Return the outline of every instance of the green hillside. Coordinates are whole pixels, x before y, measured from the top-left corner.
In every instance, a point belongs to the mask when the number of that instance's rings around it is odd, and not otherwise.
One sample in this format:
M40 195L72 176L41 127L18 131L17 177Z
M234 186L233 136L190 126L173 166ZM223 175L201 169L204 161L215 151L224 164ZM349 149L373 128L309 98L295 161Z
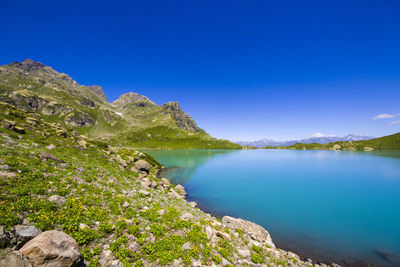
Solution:
M400 133L396 133L396 134L368 140L354 141L344 141L334 142L326 144L317 144L319 143L305 144L299 143L289 146L267 147L263 147L266 149L283 149L306 150L339 150L362 151L385 150L396 150L400 149Z
M100 138L104 141L123 146L133 146L143 148L241 148L241 146L225 140L220 140L213 138L197 126L196 122L189 115L183 111L177 102L171 102L161 105L156 104L145 96L132 92L121 95L114 103L109 103L101 87L80 85L66 74L58 72L48 66L28 59L22 62L16 62L6 65L0 66L0 101L10 104L22 110L35 113L45 120L73 130L92 138ZM163 136L164 132L169 136Z

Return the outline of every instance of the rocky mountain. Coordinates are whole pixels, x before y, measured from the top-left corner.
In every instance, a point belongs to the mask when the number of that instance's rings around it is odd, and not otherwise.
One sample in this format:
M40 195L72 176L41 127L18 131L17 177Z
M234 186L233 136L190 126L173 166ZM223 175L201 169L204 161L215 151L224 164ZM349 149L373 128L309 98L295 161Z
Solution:
M101 139L115 145L127 145L140 148L147 147L155 148L160 147L166 148L183 147L190 144L190 148L240 148L240 146L225 140L214 139L198 126L191 116L184 112L177 102L169 102L162 105L158 105L145 96L131 92L121 95L114 103L109 103L102 88L96 85L87 86L78 84L71 76L57 71L39 62L28 59L21 62L16 62L6 65L0 66L0 101L8 103L26 111L34 112L49 122L55 122L64 127L69 127L82 134ZM176 133L167 138L163 133ZM145 137L141 134L146 131Z
M291 149L298 150L338 150L361 151L389 150L400 150L400 133L395 134L366 140L344 141L337 141L323 144L315 143L298 143L286 146L274 146L276 147L268 146L264 147L266 148ZM357 139L359 137L353 137Z
M237 143L243 146L247 146L262 147L269 146L273 147L282 146L289 146L293 145L297 143L308 144L314 143L323 144L340 141L353 141L368 140L374 138L374 137L352 134L350 134L343 137L324 136L322 137L312 137L299 140L281 141L277 141L270 139L263 139L256 141L238 141Z

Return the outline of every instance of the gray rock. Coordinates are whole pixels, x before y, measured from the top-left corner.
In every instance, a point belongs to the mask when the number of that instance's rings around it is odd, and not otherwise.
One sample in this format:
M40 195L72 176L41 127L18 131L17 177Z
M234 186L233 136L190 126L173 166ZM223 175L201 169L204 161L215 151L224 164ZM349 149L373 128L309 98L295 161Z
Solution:
M112 160L113 160L118 163L123 167L126 168L128 165L124 159L122 159L122 158L118 153L116 156L115 154L112 158Z
M6 246L8 245L10 241L10 237L8 233L6 233L3 226L0 226L0 248L8 247Z
M141 171L144 171L148 173L150 171L151 167L151 166L147 161L143 160L137 160L139 161L135 162L135 168Z
M17 225L13 227L12 231L16 240L18 249L20 247L33 238L41 234L42 232L34 226L22 225Z
M179 217L183 220L190 221L188 220L193 220L194 218L195 217L191 214L189 213L185 213Z
M190 250L191 249L191 245L190 242L187 242L183 244L182 247L183 250Z
M239 248L238 253L241 257L247 258L251 257L251 253L249 249L240 249Z
M11 179L12 178L18 177L17 176L17 174L13 172L5 171L0 171L0 179L4 180L8 180L7 181Z
M275 248L275 246L267 230L266 230L262 227L252 222L237 218L235 218L228 216L224 216L222 219L222 223L227 227L234 229L240 229L244 232L243 233L247 235L253 239L261 243L269 246Z
M0 169L4 170L8 170L9 169L9 165L0 165Z
M186 190L185 189L182 185L179 184L175 186L175 188L181 195L186 196L187 194Z
M56 148L56 146L52 144L51 144L47 146L46 147L47 150L52 150Z
M139 190L138 193L141 194L145 195L146 197L151 195L150 194L148 191L143 190Z
M48 198L49 201L54 203L58 206L60 207L64 205L66 201L67 200L63 197L58 195L53 195L49 197Z
M53 230L44 232L27 243L20 249L20 252L29 259L33 266L63 266L67 267L76 266L80 262L81 258L81 254L78 245L75 240L63 232Z
M82 140L80 140L79 139L78 144L81 149L87 150L86 141Z
M7 254L5 258L0 261L0 267L32 267L32 265L31 263L21 252L17 251L12 251Z
M40 154L40 158L43 160L50 160L58 162L60 162L62 161L53 155L47 152L41 152Z
M192 202L188 202L189 205L194 208L197 207L197 203L193 201Z

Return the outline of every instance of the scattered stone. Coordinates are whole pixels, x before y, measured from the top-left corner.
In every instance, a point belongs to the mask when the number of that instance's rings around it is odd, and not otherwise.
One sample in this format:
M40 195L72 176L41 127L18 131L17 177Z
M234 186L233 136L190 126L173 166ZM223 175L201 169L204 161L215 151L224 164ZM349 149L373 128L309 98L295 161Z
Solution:
M171 188L170 189L170 193L169 191L168 195L174 198L181 199L183 198L183 196L179 194L174 190Z
M42 233L38 236L31 240L23 246L20 250L29 260L33 266L63 266L68 267L77 265L81 259L81 254L78 245L75 240L66 234L60 231L51 230Z
M64 205L66 201L67 200L63 197L58 195L53 195L49 197L48 198L49 201L54 203L58 206L60 207Z
M148 191L143 190L139 190L138 193L141 194L145 195L146 197L151 195L150 194Z
M151 166L147 161L143 160L137 160L139 161L135 162L135 168L139 170L140 171L144 171L148 173L150 171L151 167Z
M166 178L161 178L161 181L163 185L170 185L170 181Z
M81 149L87 150L86 141L82 140L80 140L79 139L78 144Z
M0 179L7 180L9 180L13 178L17 177L17 174L13 172L5 171L0 171Z
M9 169L9 165L0 165L0 169L4 170L8 170Z
M367 152L370 151L374 151L375 149L371 147L364 147L363 150Z
M245 258L247 258L251 257L251 253L250 250L245 248L246 249L239 249L238 252L239 255Z
M152 181L149 186L151 188L156 189L158 185L157 182L153 181Z
M89 226L85 224L81 223L80 222L79 227L82 231L83 230L89 228Z
M13 233L16 240L17 249L21 247L27 242L33 238L41 234L42 232L34 226L20 225L15 225L12 230Z
M262 227L252 222L237 218L235 218L228 216L224 216L222 219L222 223L226 226L233 229L240 229L245 233L251 237L253 239L269 246L273 248L275 248L275 246L267 230L266 230Z
M0 260L0 266L3 267L32 267L32 265L31 263L21 252L17 251L12 251L8 253L4 259Z
M167 212L163 209L162 209L158 211L158 212L159 215L163 215Z
M131 205L126 201L125 201L122 206L123 208L127 208Z
M182 185L179 184L175 186L175 189L179 191L178 192L182 195L185 196L187 195L187 193L185 189Z
M53 155L47 152L41 152L40 154L40 158L43 160L50 160L58 162L60 162L62 161Z
M51 151L52 150L56 148L56 146L52 144L51 144L47 146L46 149Z
M190 250L191 249L191 245L190 242L187 242L183 244L182 247L183 250Z
M188 220L193 220L194 218L195 217L191 214L186 212L185 214L184 212L183 216L182 214L180 218L183 220L190 221Z
M116 155L114 155L111 159L118 163L123 167L126 168L128 166L125 160L123 160L121 156L118 154Z
M216 231L215 233L217 237L219 237L230 241L230 239L231 239L229 234L221 231Z
M193 201L187 203L189 204L189 205L194 208L197 207L197 203Z

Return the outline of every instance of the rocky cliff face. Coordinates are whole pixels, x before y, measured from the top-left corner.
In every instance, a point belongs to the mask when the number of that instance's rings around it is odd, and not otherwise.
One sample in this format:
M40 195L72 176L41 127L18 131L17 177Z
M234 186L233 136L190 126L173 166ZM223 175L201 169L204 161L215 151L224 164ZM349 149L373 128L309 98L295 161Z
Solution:
M191 116L184 112L183 111L180 106L178 102L169 102L163 105L162 104L162 108L169 113L170 113L176 122L176 124L179 128L195 132L203 132L205 131L200 128L199 128Z

